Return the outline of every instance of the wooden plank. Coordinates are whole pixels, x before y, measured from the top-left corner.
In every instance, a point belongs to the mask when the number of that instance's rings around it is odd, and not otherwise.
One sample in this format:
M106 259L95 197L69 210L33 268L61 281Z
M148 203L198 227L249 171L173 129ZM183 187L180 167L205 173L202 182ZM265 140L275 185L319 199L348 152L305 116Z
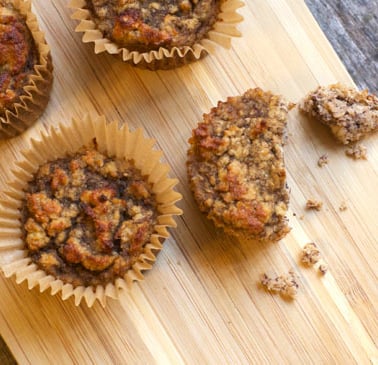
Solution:
M289 139L285 152L291 196L290 221L293 230L280 244L251 246L217 231L199 212L188 188L185 167L187 139L204 112L228 96L242 93L249 87L258 86L282 94L294 103L319 83L326 84L336 81L354 84L302 1L292 0L255 0L239 11L246 19L239 27L244 37L233 40L232 50L222 50L192 65L171 71L153 72L135 69L108 55L94 55L92 47L81 43L79 34L72 32L75 26L65 1L44 2L35 0L34 7L52 50L55 68L55 81L51 101L40 121L23 135L12 140L0 142L1 190L5 186L20 149L29 145L29 140L47 127L89 113L104 113L108 119L127 121L132 127L143 126L147 135L154 137L180 182L178 189L184 197L180 205L184 212L152 271L147 273L144 282L136 284L117 301L109 301L105 309L98 305L88 310L84 304L77 308L71 300L64 302L59 298L33 290L0 276L0 331L19 363L140 363L157 364L204 363L208 364L287 363L349 363L368 364L378 360L377 341L378 335L377 243L378 229L374 214L378 201L376 190L378 179L378 146L373 137L366 140L369 156L368 161L355 162L345 157L343 148L336 145L325 129L312 123L296 111L291 112L288 129ZM257 282L260 274L267 270L284 272L293 266L300 276L301 286L297 300L289 303L258 288ZM331 269L325 277L319 277L313 269L306 269L297 264L301 246L310 241L316 241ZM303 205L310 196L324 201L324 209L319 212L306 212ZM321 170L316 164L318 157L327 151L331 162ZM340 213L338 206L345 200L349 210Z

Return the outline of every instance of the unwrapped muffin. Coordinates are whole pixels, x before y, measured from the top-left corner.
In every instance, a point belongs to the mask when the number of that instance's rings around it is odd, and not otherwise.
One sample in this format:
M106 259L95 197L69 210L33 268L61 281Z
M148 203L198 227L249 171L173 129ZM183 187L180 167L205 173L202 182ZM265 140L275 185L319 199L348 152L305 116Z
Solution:
M236 236L263 241L277 241L289 232L286 215L289 199L282 147L289 105L279 96L258 88L249 90L240 96L230 97L225 102L221 102L207 114L194 130L189 141L190 145L187 164L189 183L201 211L219 227Z
M16 179L10 185L13 190L6 193L7 199L3 204L0 217L0 228L8 234L0 238L0 265L6 276L16 275L18 283L27 279L30 287L38 285L42 291L50 287L53 294L62 290L63 300L74 295L76 304L84 297L90 307L97 298L104 306L106 296L117 297L118 290L134 280L143 280L142 271L151 268L156 254L162 247L162 241L169 236L167 227L176 226L172 216L182 213L174 204L182 197L172 189L177 181L166 177L167 167L159 162L160 153L151 149L153 141L143 138L141 131L130 132L125 124L120 130L115 122L107 125L104 119L94 120L87 119L75 122L69 127L59 126L59 132L52 131L39 142L33 141L33 149L23 153L27 159L21 162L19 170L15 172Z
M199 59L211 51L215 44L230 46L230 37L240 35L234 25L243 18L235 12L243 4L239 1L231 0L198 0L194 1L182 0L157 1L153 0L134 0L130 1L118 0L105 1L99 0L71 0L70 6L77 11L72 16L81 21L76 31L85 32L83 42L95 42L95 53L106 51L112 54L121 54L123 60L137 66L152 69L167 69L176 67Z
M0 0L0 138L12 137L22 132L35 121L43 112L49 99L52 82L52 62L49 48L42 34L39 30L36 18L31 12L31 2L27 0Z

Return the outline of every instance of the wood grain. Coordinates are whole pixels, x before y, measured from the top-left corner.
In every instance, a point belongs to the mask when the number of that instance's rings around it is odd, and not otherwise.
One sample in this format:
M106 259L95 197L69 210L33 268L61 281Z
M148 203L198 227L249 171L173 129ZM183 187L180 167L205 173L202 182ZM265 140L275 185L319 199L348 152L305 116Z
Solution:
M353 84L350 77L301 0L258 0L248 3L240 12L246 19L240 27L244 37L234 40L232 50L222 50L192 65L171 71L153 72L134 69L107 55L94 55L91 46L82 44L64 0L49 2L35 0L34 6L53 53L55 68L55 82L51 101L41 120L23 135L12 140L0 142L1 190L5 187L10 168L30 139L50 126L88 112L105 114L107 118L127 121L132 127L143 126L147 135L154 137L180 182L179 190L184 196L181 206L185 213L160 254L152 271L146 274L145 282L137 284L118 301L110 301L105 309L98 305L89 309L36 290L28 291L26 284L17 285L11 280L0 277L0 331L19 364L79 363L178 364L260 364L265 363L300 364L369 364L378 362L377 340L378 336L377 243L378 227L374 217L378 199L376 188L378 181L378 145L373 137L366 140L369 160L356 162L345 157L343 148L336 145L325 129L306 119L294 109L289 118L289 138L285 153L291 197L290 224L293 230L280 244L251 246L246 242L238 241L218 231L199 213L187 185L185 166L187 143L191 130L206 112L220 100L243 92L249 87L259 86L281 94L295 102L317 85L338 81ZM291 302L265 292L257 286L259 275L266 270L281 273L286 271L293 266L300 276L301 285L298 298ZM317 243L330 267L326 277L319 277L315 270L298 266L298 256L303 245L311 240ZM323 200L324 208L319 212L305 212L304 205L309 196ZM327 151L331 162L321 170L316 164L318 157ZM344 213L337 209L344 200L349 208Z
M333 1L319 0L305 0L308 6L335 50L359 88L368 88L371 92L378 93L378 0L337 0Z

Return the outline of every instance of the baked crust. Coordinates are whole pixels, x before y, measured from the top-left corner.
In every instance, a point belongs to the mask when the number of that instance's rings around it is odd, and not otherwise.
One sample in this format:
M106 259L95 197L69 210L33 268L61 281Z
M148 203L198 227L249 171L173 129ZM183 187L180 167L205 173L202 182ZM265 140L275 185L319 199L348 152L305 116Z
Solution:
M200 40L204 38L215 22L220 11L220 0L198 0L194 1L184 0L167 0L163 2L152 0L132 0L128 1L116 0L105 1L101 0L86 0L86 8L90 11L92 18L103 35L121 47L124 47L131 51L146 52L153 50L157 50L161 47L168 49L175 47L191 46Z
M30 11L30 1L18 1L0 0L0 128L0 138L12 137L22 132L35 121L43 112L48 102L52 83L52 62L49 50L38 27L35 16Z
M311 92L304 98L300 104L300 109L309 114L317 120L328 126L336 139L343 144L347 144L358 141L367 134L378 130L378 97L372 94L369 94L367 90L359 91L353 88L347 87L339 83L327 86L319 86L315 91Z
M281 97L257 88L249 90L241 96L229 97L226 102L221 102L207 114L204 115L204 119L193 131L192 136L189 140L190 145L187 166L190 186L201 211L219 227L230 233L265 241L277 241L289 232L285 215L289 200L282 148L288 110L288 106Z
M42 165L28 185L23 208L23 237L30 257L37 266L48 274L74 286L105 285L113 282L118 278L123 278L144 251L144 246L149 243L157 221L157 203L150 184L131 161L112 159L91 148L84 149L74 156L61 159Z

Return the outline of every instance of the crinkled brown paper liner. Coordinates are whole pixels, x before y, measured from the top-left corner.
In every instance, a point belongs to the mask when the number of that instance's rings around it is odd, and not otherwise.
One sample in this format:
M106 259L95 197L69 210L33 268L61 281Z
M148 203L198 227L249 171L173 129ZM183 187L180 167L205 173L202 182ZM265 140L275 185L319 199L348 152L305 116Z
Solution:
M69 7L75 10L71 18L81 21L74 31L84 33L82 39L83 43L94 42L94 50L96 54L104 52L121 56L123 61L142 68L146 68L151 70L164 69L172 69L200 59L209 53L214 53L218 45L222 46L229 49L231 45L231 37L242 36L236 27L244 18L235 11L245 4L239 0L222 0L221 11L217 18L220 20L215 23L212 30L208 32L207 37L190 47L174 47L169 50L162 47L158 50L147 52L128 51L130 50L120 47L109 39L103 37L102 32L97 29L95 24L91 19L91 13L86 9L82 9L85 5L85 0L70 0Z
M52 128L48 134L41 134L40 140L31 139L31 148L22 151L23 159L17 163L17 168L13 170L12 182L8 184L9 190L5 192L5 199L0 200L0 268L6 277L16 276L16 280L18 284L27 279L29 290L39 285L41 293L51 287L51 295L61 292L63 301L74 295L76 306L84 299L90 308L97 299L105 307L106 297L117 298L120 290L129 287L132 282L143 280L142 271L150 269L156 258L156 253L162 249L162 241L169 237L167 228L176 226L173 217L183 213L174 204L183 197L173 189L179 180L168 178L169 165L160 163L162 152L153 149L154 140L144 138L141 128L131 132L125 123L120 128L117 122L107 123L104 117L93 119L87 116L82 120L73 119L70 125L60 124L57 130ZM119 278L112 284L85 287L81 286L75 288L70 284L66 284L38 268L27 255L21 236L21 214L20 209L24 195L24 190L39 166L47 162L76 152L81 146L89 144L95 136L99 151L118 158L133 159L137 168L141 170L143 175L147 175L157 199L159 215L150 242L144 246L144 250L139 259L126 274L124 278Z
M23 92L16 103L10 108L5 109L5 115L0 117L0 138L8 138L13 137L21 133L34 123L44 111L49 100L53 77L52 73L53 69L50 49L46 42L43 34L39 29L36 17L31 11L31 0L14 0L13 5L22 15L26 16L26 23L32 35L39 53L39 63L34 66L34 73L30 76L30 80L29 84L23 87Z

